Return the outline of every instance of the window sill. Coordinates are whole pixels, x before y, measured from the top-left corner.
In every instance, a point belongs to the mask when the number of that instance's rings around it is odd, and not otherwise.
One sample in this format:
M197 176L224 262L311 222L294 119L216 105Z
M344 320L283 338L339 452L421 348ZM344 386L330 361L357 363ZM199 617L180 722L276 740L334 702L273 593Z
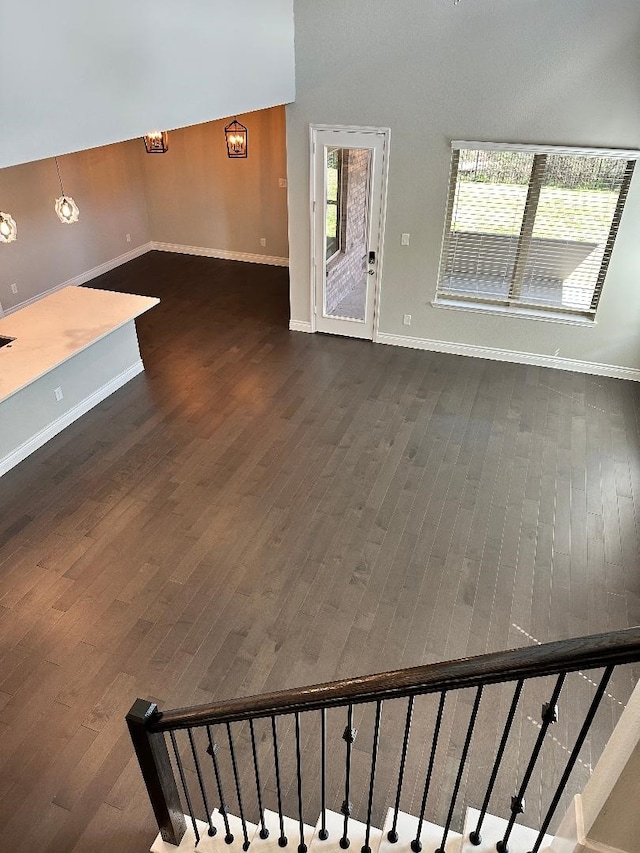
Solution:
M330 258L326 260L326 268L327 272L339 264L345 256L346 253L341 248L330 257Z
M476 303L448 298L436 298L430 302L433 307L446 309L511 317L570 325L593 327L598 323L594 318L560 313L543 309Z

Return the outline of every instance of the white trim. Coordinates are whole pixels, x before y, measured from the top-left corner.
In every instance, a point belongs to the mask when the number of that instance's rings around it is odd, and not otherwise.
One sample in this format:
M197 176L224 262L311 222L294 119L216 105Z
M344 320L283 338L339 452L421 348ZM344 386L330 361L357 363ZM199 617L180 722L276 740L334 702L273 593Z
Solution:
M465 344L461 343L418 338L395 334L379 333L377 339L379 343L431 351L539 366L636 381L640 381L640 369L578 360L569 358Z
M316 332L317 324L316 314L317 310L316 264L315 259L316 242L315 225L316 190L316 138L318 129L326 129L326 127L309 124L310 140L310 155L309 172L310 180L309 199L310 233L310 250L309 254L310 272L310 320L311 332Z
M311 322L307 321L300 321L291 319L289 323L289 330L294 331L309 333L313 333L315 331L312 327Z
M389 135L391 129L387 127L369 126L345 125L323 124L313 123L309 125L311 130L318 130L322 131L326 130L331 131L351 133L369 133Z
M134 364L108 382L30 438L17 448L0 460L0 477L6 473L75 421L101 402L144 370L142 359L138 359Z
M484 150L526 152L538 154L575 155L589 157L607 157L627 160L632 159L640 159L640 150L634 149L617 149L580 147L553 145L523 144L502 143L478 141L452 140L451 145L452 150L468 149L475 150Z
M374 293L373 342L378 341L380 322L380 311L385 242L388 194L388 179L389 173L391 128L382 128L378 130L385 134L385 142L383 160L381 170L382 174L381 199L381 209L380 213L378 247L376 285Z
M505 305L479 302L468 300L458 300L452 297L437 297L431 301L432 307L449 310L495 314L506 316L512 316L522 319L528 319L572 325L576 325L591 328L597 325L597 321L594 316L588 317L583 315L566 312L556 312L542 308L530 308L513 304L509 306Z
M289 265L289 258L247 253L202 247L197 247L185 245L153 241L150 245L151 250L193 255L228 260L285 267Z
M588 837L584 839L583 853L629 853L629 851L625 851L620 848L610 846L593 840Z
M109 260L66 281L50 288L36 295L5 310L3 317L22 309L57 291L69 286L79 286L132 260L150 251L153 243L147 242L121 255Z

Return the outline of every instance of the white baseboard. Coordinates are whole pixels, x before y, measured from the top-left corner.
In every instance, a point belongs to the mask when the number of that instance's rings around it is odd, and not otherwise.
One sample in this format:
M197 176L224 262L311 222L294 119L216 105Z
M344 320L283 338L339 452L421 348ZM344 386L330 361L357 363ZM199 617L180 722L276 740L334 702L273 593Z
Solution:
M107 261L70 279L9 308L5 309L5 316L22 309L57 291L69 286L79 286L136 258L150 251L152 244L148 242L137 247L121 255Z
M83 415L101 402L144 370L142 359L138 359L134 364L52 422L29 439L9 454L0 459L0 476L6 473Z
M0 317L5 316L22 309L57 291L69 286L80 286L152 250L171 252L261 264L279 266L289 266L289 258L284 258L253 254L236 252L150 241L139 246L125 253L77 275L9 308L3 310L0 304Z
M636 381L640 381L640 373L639 369L539 354L508 350L458 343L383 333L378 333L374 341L379 343L453 354L546 367Z
M303 321L295 320L291 319L289 323L289 329L293 331L297 331L301 332L310 333L313 331L311 323L307 321Z
M280 257L271 256L199 247L153 241L150 246L154 250L193 255L228 260L285 267L289 265L289 259Z

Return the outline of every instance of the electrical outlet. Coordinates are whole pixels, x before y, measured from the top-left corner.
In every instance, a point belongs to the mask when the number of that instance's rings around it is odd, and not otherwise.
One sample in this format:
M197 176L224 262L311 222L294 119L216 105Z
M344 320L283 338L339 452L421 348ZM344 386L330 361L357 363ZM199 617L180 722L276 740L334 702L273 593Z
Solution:
M128 232L125 236L126 242L129 243L131 242L131 236Z
M404 314L403 317L403 323L406 327L411 325L412 315L410 314Z
M18 287L16 283L12 283L11 286L11 290L13 294L17 294L18 292Z
M267 243L267 241L265 237L261 237L260 240L260 244L262 247L266 247Z
M410 234L408 233L403 233L401 236L401 245L405 246L409 246L410 244Z
M54 389L54 394L56 401L60 402L63 398L63 394L62 390L60 386L59 386L55 388Z
M282 188L286 188L287 186L287 179L285 178L279 178L279 187Z

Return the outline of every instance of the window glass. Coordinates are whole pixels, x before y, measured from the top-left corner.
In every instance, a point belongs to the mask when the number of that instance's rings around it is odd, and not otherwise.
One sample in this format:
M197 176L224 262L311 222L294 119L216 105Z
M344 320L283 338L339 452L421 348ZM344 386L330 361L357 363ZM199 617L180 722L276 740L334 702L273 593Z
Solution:
M334 256L340 249L340 208L342 161L342 149L336 148L328 148L326 156L326 187L327 191L326 204L326 256L327 260Z
M453 151L446 226L437 296L507 306L541 307L550 310L591 315L595 314L635 161L617 155L599 156L594 152L569 154L542 151L460 148Z

